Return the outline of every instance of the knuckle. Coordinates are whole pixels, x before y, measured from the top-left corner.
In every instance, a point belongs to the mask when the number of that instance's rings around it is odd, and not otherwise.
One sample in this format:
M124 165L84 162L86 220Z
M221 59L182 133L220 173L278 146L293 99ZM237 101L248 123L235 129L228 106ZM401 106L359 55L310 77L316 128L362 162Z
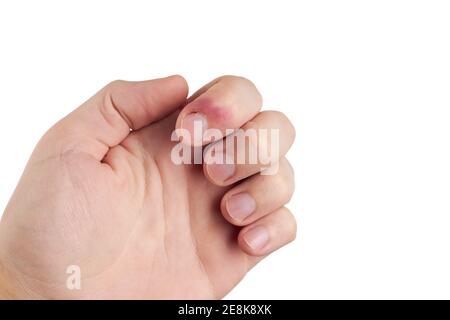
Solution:
M287 196L289 201L293 195L295 188L295 174L293 168L289 162L285 158L281 160L281 164L280 164L282 169L280 170L279 179L281 180L280 183L285 186L285 193Z
M126 115L122 110L121 106L122 96L125 87L128 82L123 80L114 80L107 85L104 89L103 100L99 105L99 111L105 122L114 127L121 125L126 125L130 128L134 129L134 126L132 122Z
M264 113L266 117L270 117L272 118L277 122L275 123L279 123L281 127L288 126L293 126L290 120L285 113L282 112L277 110L267 110L269 111L265 111L261 112Z
M105 87L108 90L112 90L123 86L126 82L126 81L120 79L116 79L108 83Z
M262 96L253 82L247 78L242 76L230 75L223 75L217 80L219 81L225 86L231 89L241 88L245 88L246 89L251 91L249 92L254 92L259 105L262 104Z
M296 130L293 124L290 119L286 117L286 127L288 132L290 132L290 136L292 136L292 141L294 141L296 136Z
M284 214L286 217L286 221L288 240L290 242L296 239L298 229L297 222L295 217L291 211L285 207L282 208Z
M219 81L230 84L241 84L243 83L248 85L249 84L254 85L250 80L242 76L232 75L224 75L220 77L219 76Z
M293 168L290 162L284 157L280 160L281 165L283 169L283 173L286 174L284 175L290 179L293 179L295 175L294 169Z
M266 111L262 111L259 116L267 121L271 120L270 121L274 127L280 129L280 136L287 137L291 145L295 139L296 135L296 131L294 126L292 122L287 115L280 111L274 110L270 110Z
M277 175L276 178L276 188L277 188L280 200L282 200L283 204L287 203L291 199L294 192L294 185L291 178L287 178L283 175Z
M110 82L103 88L102 92L106 102L108 100L113 100L115 95L117 95L117 93L120 93L125 86L127 82L127 81L122 80L118 79Z

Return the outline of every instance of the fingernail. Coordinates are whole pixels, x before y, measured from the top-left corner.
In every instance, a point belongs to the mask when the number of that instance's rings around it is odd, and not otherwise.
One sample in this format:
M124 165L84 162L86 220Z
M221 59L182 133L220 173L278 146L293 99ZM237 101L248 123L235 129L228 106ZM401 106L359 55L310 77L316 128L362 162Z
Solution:
M197 145L201 145L203 140L203 135L208 127L207 119L203 114L199 113L193 113L186 115L183 119L181 123L182 128L187 130L190 132L192 145L196 146Z
M214 181L219 183L224 182L235 174L235 166L232 160L227 156L224 157L222 153L215 155L215 159L222 159L221 163L214 163L207 165L206 169L210 178Z
M256 207L256 203L254 199L250 194L246 193L240 193L232 196L226 201L226 208L229 214L234 220L239 221L243 221L254 212Z
M269 234L266 228L262 226L256 226L247 231L244 235L244 240L247 244L250 247L255 250L257 250L261 249L265 246L266 246L269 241Z

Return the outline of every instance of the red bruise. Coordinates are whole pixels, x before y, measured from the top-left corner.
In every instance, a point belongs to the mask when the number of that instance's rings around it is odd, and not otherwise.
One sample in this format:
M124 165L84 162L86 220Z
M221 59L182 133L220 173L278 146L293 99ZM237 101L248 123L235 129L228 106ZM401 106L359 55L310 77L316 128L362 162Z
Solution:
M190 112L197 112L202 113L206 115L209 121L216 123L228 124L231 118L232 114L230 108L226 108L222 106L219 106L213 102L211 98L199 98L191 102L190 108Z

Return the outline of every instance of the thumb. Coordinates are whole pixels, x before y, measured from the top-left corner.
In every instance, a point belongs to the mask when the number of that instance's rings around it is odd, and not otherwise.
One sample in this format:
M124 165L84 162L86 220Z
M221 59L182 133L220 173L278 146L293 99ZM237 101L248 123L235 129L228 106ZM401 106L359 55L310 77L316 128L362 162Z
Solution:
M86 153L94 157L98 160L102 159L110 148L119 144L127 137L131 130L138 130L164 117L174 111L185 102L189 88L184 78L180 76L171 76L165 78L134 82L118 80L112 82L106 86L82 105L59 122L46 134L54 147L58 148L58 152L73 151Z

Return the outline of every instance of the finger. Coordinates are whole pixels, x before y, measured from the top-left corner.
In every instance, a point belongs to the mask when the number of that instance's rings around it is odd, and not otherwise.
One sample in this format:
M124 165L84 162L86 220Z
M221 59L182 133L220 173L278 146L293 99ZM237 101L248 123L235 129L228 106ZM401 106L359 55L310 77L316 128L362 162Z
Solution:
M282 158L278 172L274 175L256 175L246 180L227 192L222 199L221 204L221 210L226 220L235 225L240 226L248 225L274 211L288 203L294 191L294 174L292 168L286 158Z
M132 82L119 80L110 83L76 110L63 119L50 130L50 137L55 137L63 143L65 149L74 149L78 151L88 153L100 161L107 152L109 148L120 144L132 130L137 130L167 115L178 107L185 101L188 90L186 81L180 76L170 76L170 77L146 81Z
M244 78L235 76L223 76L206 85L191 97L188 104L183 108L178 117L176 125L177 130L183 129L189 132L191 140L185 143L195 146L199 146L204 145L212 141L212 136L202 136L206 129L215 129L220 138L227 134L227 129L233 129L241 127L243 124L254 117L260 109L262 104L262 97L252 82ZM195 124L197 124L198 131L196 135L194 130ZM182 136L184 141L185 135Z
M229 185L266 169L265 174L276 174L278 167L277 163L280 158L285 155L291 146L295 138L295 129L289 120L284 114L274 111L267 111L259 113L252 121L251 120L233 134L219 141L208 146L204 153L204 162L203 166L206 177L213 183L220 186Z
M287 244L295 239L297 227L295 219L291 212L287 208L283 207L245 227L241 230L238 236L238 242L241 249L249 255L254 256L265 256Z

